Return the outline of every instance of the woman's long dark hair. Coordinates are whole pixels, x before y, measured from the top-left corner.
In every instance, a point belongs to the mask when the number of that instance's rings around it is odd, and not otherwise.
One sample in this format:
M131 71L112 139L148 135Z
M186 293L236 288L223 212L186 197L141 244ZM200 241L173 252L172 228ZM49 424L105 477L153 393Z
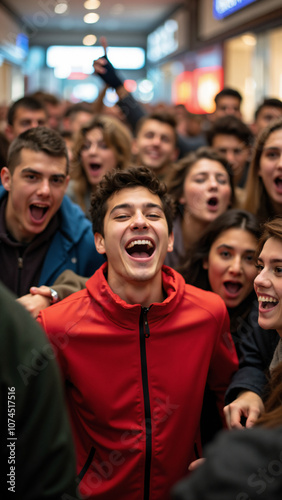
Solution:
M208 259L210 249L215 240L219 237L221 233L232 228L238 228L243 229L249 232L258 240L261 233L260 227L256 217L252 214L244 210L236 209L230 209L211 222L201 237L187 253L184 263L178 270L183 276L186 282L206 290L211 290L208 277L208 271L203 268L203 262Z
M272 371L270 380L267 388L268 396L265 402L265 413L260 417L256 423L256 426L260 426L270 428L275 428L282 425L282 362L277 365L277 367Z

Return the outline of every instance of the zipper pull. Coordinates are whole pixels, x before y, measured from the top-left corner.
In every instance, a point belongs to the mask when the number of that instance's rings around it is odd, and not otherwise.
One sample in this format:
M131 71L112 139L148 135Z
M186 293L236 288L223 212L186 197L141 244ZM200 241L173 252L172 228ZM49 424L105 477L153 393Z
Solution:
M145 338L149 338L150 336L150 332L147 318L147 314L149 310L149 308L143 308L144 320L144 324Z
M23 267L23 258L22 257L18 257L18 269L22 269Z

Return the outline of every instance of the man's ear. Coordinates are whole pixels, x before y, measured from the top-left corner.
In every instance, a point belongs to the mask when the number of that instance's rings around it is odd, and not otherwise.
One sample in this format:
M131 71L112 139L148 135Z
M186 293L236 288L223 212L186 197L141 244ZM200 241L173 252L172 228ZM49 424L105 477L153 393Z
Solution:
M174 236L173 232L169 235L168 244L167 252L171 252L173 251L174 241Z
M70 179L70 175L67 175L65 181L65 192L66 192Z
M5 191L10 191L11 187L11 184L12 176L8 168L7 167L3 167L1 171L1 180L3 187L7 190Z
M94 239L97 252L100 254L104 254L106 253L105 246L104 238L100 233L96 232L94 235Z

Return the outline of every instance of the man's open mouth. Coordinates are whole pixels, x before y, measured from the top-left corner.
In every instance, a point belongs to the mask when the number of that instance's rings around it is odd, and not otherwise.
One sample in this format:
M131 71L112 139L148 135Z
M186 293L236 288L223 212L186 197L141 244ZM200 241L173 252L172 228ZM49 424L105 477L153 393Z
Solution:
M29 208L30 208L31 215L33 219L39 221L43 219L49 208L48 206L39 204L31 204Z
M273 297L260 296L259 295L258 300L261 304L261 307L264 309L269 309L274 307L277 306L277 305L279 301Z
M152 241L145 239L137 239L139 240L134 240L129 243L126 247L126 251L131 257L136 258L146 258L150 257L153 253L155 249L155 246Z
M242 288L242 284L238 282L235 282L227 281L223 283L226 290L229 294L234 295L238 294L238 293L241 289Z

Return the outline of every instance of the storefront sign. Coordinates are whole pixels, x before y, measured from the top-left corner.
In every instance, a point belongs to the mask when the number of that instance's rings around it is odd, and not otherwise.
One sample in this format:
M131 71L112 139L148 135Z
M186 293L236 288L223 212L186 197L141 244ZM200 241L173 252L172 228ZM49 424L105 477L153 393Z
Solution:
M214 0L213 3L213 14L215 18L220 19L221 19L231 14L256 1L257 0Z
M189 112L197 114L210 113L214 112L215 108L214 97L223 87L223 68L219 66L215 67L209 67L197 68L192 71L186 71L182 73L175 78L173 89L173 101L177 104L184 104Z

